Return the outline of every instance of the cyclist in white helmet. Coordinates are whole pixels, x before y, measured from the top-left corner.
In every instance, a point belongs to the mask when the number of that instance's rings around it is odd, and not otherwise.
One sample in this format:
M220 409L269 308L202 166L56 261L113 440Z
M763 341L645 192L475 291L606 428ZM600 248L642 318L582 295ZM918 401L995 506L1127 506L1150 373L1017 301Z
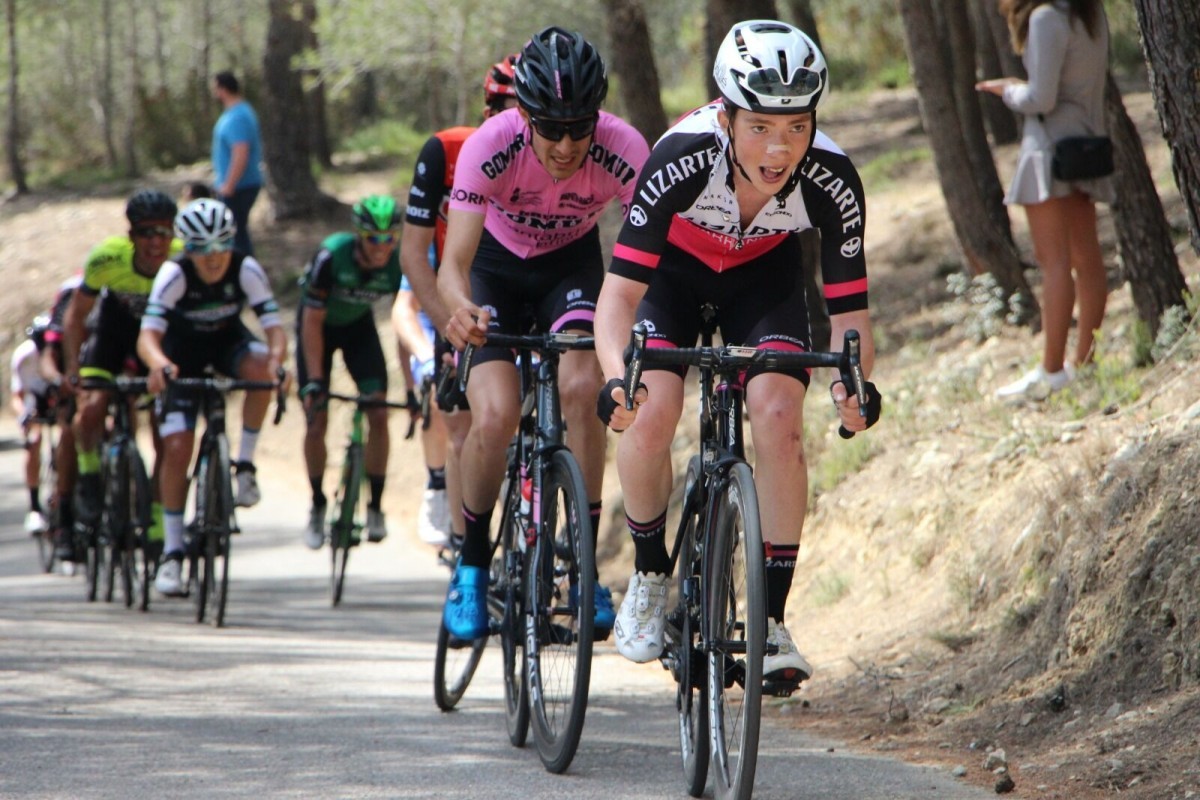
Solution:
M268 279L256 258L233 249L236 227L231 210L220 201L206 198L192 202L175 217L175 234L183 243L184 254L164 264L153 282L137 342L138 352L148 369L148 389L155 394L165 390L169 374L174 377L199 377L208 365L227 376L256 381L274 381L287 360L287 338ZM194 451L197 404L195 395L182 393L168 395L159 431L163 441L163 459L160 480L165 540L163 557L155 581L156 590L168 597L184 593L181 569L184 547L184 512L188 489L188 472ZM253 461L258 438L270 401L270 391L252 391L245 394L242 413L242 430L235 465L238 507L254 506L260 499ZM240 319L245 306L253 308L267 343L256 338Z
M713 72L722 97L684 117L660 139L641 173L631 209L618 239L596 310L597 351L608 382L600 394L597 411L604 422L619 432L618 467L629 528L635 544L635 571L613 627L619 652L638 663L658 658L663 648L669 557L665 545L665 522L672 482L671 445L683 405L683 374L668 370L648 370L643 377L647 391L633 412L624 409L623 356L634 320L646 321L654 347L690 347L698 337L701 306L714 305L724 344L797 351L811 349L798 232L815 227L821 232L821 265L835 343L851 327L861 332L863 368L869 374L874 357L863 250L864 202L860 178L846 154L817 129L816 110L829 85L826 61L811 39L793 26L768 19L736 23L720 45ZM779 648L764 660L766 680L801 682L813 671L794 645L783 622L808 498L802 409L809 382L807 371L785 374L748 371L745 398L752 425L766 562L768 641ZM860 418L856 398L837 382L830 389L843 426L860 431L878 417L879 395L870 383L867 420Z

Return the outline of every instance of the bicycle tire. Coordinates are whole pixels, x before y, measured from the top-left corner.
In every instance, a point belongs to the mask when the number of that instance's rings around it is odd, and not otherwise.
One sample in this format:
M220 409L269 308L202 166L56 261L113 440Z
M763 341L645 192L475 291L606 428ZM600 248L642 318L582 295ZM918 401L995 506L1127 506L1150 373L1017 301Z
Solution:
M442 622L439 629L435 659L434 680L434 697L438 708L446 712L453 710L465 693L477 669L488 640L487 635L471 641L466 641L453 637Z
M700 523L704 506L701 458L695 454L689 461L684 486L683 514L679 527L680 544L676 573L676 591L679 626L678 641L674 643L674 676L677 682L676 704L678 715L681 759L687 791L691 797L702 797L707 781L710 753L709 736L709 716L705 698L704 660L701 644L700 630L702 598L700 588L702 569L702 555Z
M207 541L211 552L210 562L213 570L213 580L211 586L214 592L213 599L214 604L212 625L219 628L225 625L228 594L229 566L231 550L231 536L233 523L234 505L228 443L224 437L218 437L216 451L218 468L210 472L213 496L216 504L210 508L210 527Z
M54 425L44 425L42 432L40 450L39 490L40 496L47 505L47 521L46 530L38 532L35 537L39 553L39 564L45 573L52 573L56 562L53 536L59 525L57 473L56 459L57 451L57 439L54 435Z
M213 501L209 493L210 473L213 469L210 453L202 452L199 458L194 481L196 497L195 513L189 550L189 591L194 591L195 622L199 623L205 621L208 601L210 595L211 567L209 557L207 521L210 515L209 508Z
M111 448L107 470L105 511L102 517L110 546L108 600L112 600L115 578L120 578L123 602L127 608L132 607L134 600L133 578L135 541L133 529L133 507L134 499L131 489L128 458L128 444L118 443Z
M135 574L138 578L137 585L139 592L139 611L148 611L150 602L151 588L154 578L156 557L151 555L151 549L148 537L152 519L152 501L153 491L143 458L135 446L128 450L128 467L132 480L131 485L133 492L131 512L134 523L135 552L136 557Z
M356 544L355 537L360 536L361 527L356 529L365 471L364 450L362 444L352 443L348 447L342 470L341 480L335 496L334 508L330 526L331 568L331 605L335 607L340 604L344 590L345 574L351 548Z
M103 545L98 531L95 526L87 526L81 533L80 537L83 542L83 552L85 552L85 585L86 599L90 602L95 602L98 596L101 572L105 569L104 564L106 560L106 549Z
M514 465L510 470L508 485L502 496L504 500L495 558L492 565L494 579L489 591L489 609L498 625L502 659L506 726L510 742L514 747L523 748L527 742L530 720L525 631L525 596L524 575L528 567L525 533L519 513L520 482Z
M707 584L705 592L708 654L706 673L710 731L711 761L716 800L749 800L753 791L761 716L762 672L765 643L765 581L762 538L756 491L750 466L738 461L729 470L708 547ZM740 684L740 691L734 689L734 683Z
M548 772L561 773L568 768L577 750L585 718L590 678L595 578L594 551L586 491L581 471L574 457L566 450L555 450L546 464L541 489L542 526L526 581L526 632L531 723L539 756Z

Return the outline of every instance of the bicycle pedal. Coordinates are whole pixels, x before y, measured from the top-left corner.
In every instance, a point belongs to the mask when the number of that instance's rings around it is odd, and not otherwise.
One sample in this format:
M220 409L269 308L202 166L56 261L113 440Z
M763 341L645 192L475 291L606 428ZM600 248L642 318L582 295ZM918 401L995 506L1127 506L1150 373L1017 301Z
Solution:
M782 679L772 679L764 680L763 687L763 694L776 697L790 697L794 692L800 688L801 681L796 679L784 678Z

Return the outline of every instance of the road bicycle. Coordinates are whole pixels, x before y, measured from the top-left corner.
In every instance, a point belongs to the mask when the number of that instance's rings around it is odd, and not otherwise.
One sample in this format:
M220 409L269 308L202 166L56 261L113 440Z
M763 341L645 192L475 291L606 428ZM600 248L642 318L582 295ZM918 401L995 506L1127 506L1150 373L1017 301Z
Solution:
M351 549L360 543L362 530L366 527L367 506L369 490L365 466L364 412L371 408L408 409L407 404L397 403L378 398L328 393L330 399L354 404L345 456L329 522L329 538L332 561L331 588L331 604L336 607L342 599L347 563Z
M46 413L35 416L31 421L40 426L41 432L39 446L39 494L46 506L46 527L33 536L38 549L39 563L44 572L51 573L57 564L55 534L59 527L57 454L59 440L57 415L55 409L49 409Z
M204 377L168 377L167 392L183 391L196 394L199 399L198 407L205 420L205 429L200 442L192 479L195 492L193 520L187 529L186 554L188 565L186 593L194 598L195 620L203 623L211 608L210 621L215 628L224 626L227 606L231 536L240 532L236 518L232 484L232 465L226 429L226 395L232 391L274 390L276 394L275 424L279 423L286 408L286 397L281 374L278 381L252 381L217 376L209 369Z
M516 434L508 450L506 476L500 497L500 522L494 537L487 601L491 634L498 635L502 650L506 721L511 744L523 747L531 726L539 756L548 772L561 773L568 768L578 747L586 713L592 655L595 579L594 542L584 478L576 459L566 447L557 382L559 360L564 351L594 348L593 338L565 333L517 335L488 334L488 345L512 348L520 353L521 415ZM434 694L441 708L452 707L469 682L486 638L467 643L456 640L441 626ZM465 392L474 348L469 345L461 360L460 389ZM446 668L454 650L472 648L472 655L458 661L457 671Z
M748 368L773 371L820 367L836 367L847 387L853 387L862 406L866 401L858 332L847 331L842 353L775 351L733 346L714 346L715 310L707 305L702 311L701 346L693 348L646 348L647 330L640 322L634 326L626 356L625 390L628 408L645 366L696 366L699 373L699 452L690 458L685 479L682 512L672 549L670 575L675 577L674 605L667 617L665 645L661 660L677 682L676 701L684 776L690 796L701 797L711 768L718 800L751 798L756 770L762 694L787 696L799 686L794 682L763 682L763 658L778 651L766 643L766 596L763 543L755 481L744 451L741 377ZM842 428L843 438L854 435Z
M82 389L107 392L110 424L101 452L102 510L98 527L88 539L88 574L90 584L103 572L106 579L103 597L108 602L112 602L118 580L126 607L132 607L136 601L140 610L147 611L157 556L151 553L147 536L151 521L152 489L145 465L136 443L132 399L147 394L147 380L143 377L118 376L112 379L88 378L83 381Z

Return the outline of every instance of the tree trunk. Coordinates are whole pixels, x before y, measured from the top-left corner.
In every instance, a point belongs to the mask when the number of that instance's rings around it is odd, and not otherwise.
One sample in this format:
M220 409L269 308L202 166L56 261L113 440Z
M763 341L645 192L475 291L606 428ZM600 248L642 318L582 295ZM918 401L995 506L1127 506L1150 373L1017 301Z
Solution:
M1175 181L1188 213L1192 249L1200 254L1200 140L1195 131L1200 112L1200 4L1176 0L1134 0L1142 42L1161 126L1172 153L1172 167Z
M7 159L10 177L18 194L24 194L29 192L22 151L21 120L19 110L18 53L16 29L16 0L5 0L5 14L7 25L8 73L8 108L6 138Z
M194 89L193 119L198 123L190 127L193 132L193 151L204 152L208 150L208 142L204 137L209 133L216 118L214 114L215 102L211 95L212 74L211 67L212 38L213 20L209 0L195 0L196 26L199 30L199 40L195 49L195 67L196 79L193 83Z
M310 127L305 112L304 94L300 74L292 65L293 58L303 51L311 34L303 20L301 0L269 0L270 15L263 66L264 83L262 125L264 157L268 172L267 188L277 219L306 219L318 216L338 205L336 199L323 194L318 188L311 168Z
M812 10L812 0L788 0L787 5L794 25L808 35L822 52L825 52L821 42L815 17Z
M704 64L706 70L705 81L709 98L717 98L719 94L711 73L716 53L722 40L736 22L744 20L761 19L779 19L774 0L706 0L705 46L706 56Z
M1110 73L1106 90L1106 112L1114 150L1116 200L1113 206L1113 218L1121 260L1121 279L1128 281L1139 317L1156 336L1163 312L1169 307L1183 304L1187 286L1173 248L1170 228L1147 162L1142 142L1134 124L1126 112L1118 87Z
M994 78L1007 74L990 24L989 16L995 16L995 0L971 0L971 12L977 60L981 78ZM979 99L985 123L995 145L1015 143L1020 139L1020 130L1016 115L1004 105L1002 99L990 93L982 93ZM1006 51L1010 51L1007 38L1001 43Z
M621 97L626 119L652 144L667 130L667 120L661 99L660 84L650 34L641 0L606 0L610 49L609 68L620 80Z
M981 198L993 223L1011 243L1011 222L1003 202L1003 191L988 142L978 93L975 89L976 73L975 43L967 6L960 0L940 0L940 10L950 48L952 87L957 114L972 172Z
M317 75L314 85L307 93L307 106L311 123L312 137L312 150L318 162L322 167L329 168L333 167L332 148L328 132L326 97L323 84ZM320 47L316 33L317 9L315 0L303 0L304 23L311 36L306 48L315 51Z
M129 41L125 43L128 65L127 103L123 136L124 173L128 177L136 177L139 173L137 157L137 140L139 99L142 95L141 87L142 79L137 47L137 38L139 34L136 0L127 0L128 30Z
M1008 299L1016 298L1020 310L1019 317L1026 322L1036 318L1036 303L1022 271L1019 256L1010 236L997 225L978 188L955 105L955 99L941 45L936 39L936 19L931 0L899 0L909 59L919 98L923 125L929 136L940 184L957 237L973 273L985 270L992 274Z
M115 170L118 166L119 161L115 139L114 122L115 109L113 85L114 37L113 0L102 0L101 10L102 18L102 58L103 62L101 70L97 113L100 117L108 168Z

